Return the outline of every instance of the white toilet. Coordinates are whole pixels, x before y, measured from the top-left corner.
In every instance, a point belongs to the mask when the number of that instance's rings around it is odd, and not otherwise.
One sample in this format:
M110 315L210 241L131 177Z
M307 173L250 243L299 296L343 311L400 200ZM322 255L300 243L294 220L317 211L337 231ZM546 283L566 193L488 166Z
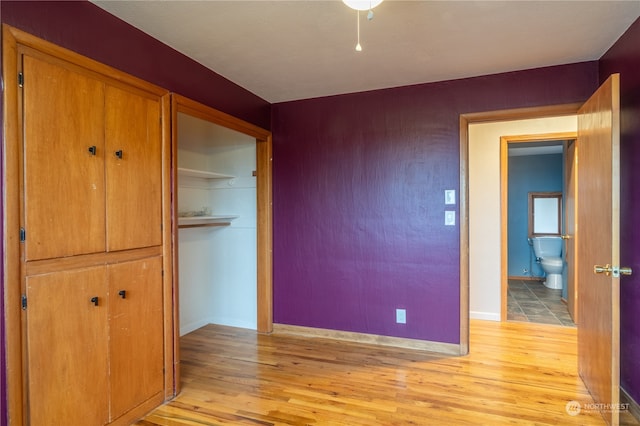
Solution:
M563 241L560 237L544 236L533 238L533 247L535 255L539 260L542 268L545 273L546 277L544 284L547 288L554 289L562 289L563 258L561 257Z

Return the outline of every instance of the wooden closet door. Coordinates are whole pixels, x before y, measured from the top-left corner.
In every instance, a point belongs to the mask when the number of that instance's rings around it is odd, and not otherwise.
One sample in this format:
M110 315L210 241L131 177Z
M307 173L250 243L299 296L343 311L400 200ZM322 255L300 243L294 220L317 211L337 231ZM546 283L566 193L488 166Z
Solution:
M23 114L24 196L25 260L36 260L105 251L104 148L104 83L56 64L24 54L23 59ZM95 146L95 155L89 150Z
M102 425L108 421L108 363L108 341L106 267L101 266L84 269L27 277L26 282L27 308L26 312L27 332L29 425ZM91 300L97 296L97 305Z
M162 241L161 224L162 219L161 212L162 202L161 111L159 99L151 99L140 94L107 85L106 92L106 148L107 152L106 165L107 187L107 250L112 251L160 245Z
M163 390L164 381L163 368L163 327L162 304L162 257L155 257L112 265L108 267L110 319L111 420L113 420Z

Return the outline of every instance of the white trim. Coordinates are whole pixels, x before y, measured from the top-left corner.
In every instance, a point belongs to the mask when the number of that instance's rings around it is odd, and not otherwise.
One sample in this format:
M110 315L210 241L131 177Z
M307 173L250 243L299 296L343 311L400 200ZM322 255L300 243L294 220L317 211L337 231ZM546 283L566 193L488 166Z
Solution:
M501 318L500 313L486 312L470 311L470 319L486 320L495 321L501 321Z

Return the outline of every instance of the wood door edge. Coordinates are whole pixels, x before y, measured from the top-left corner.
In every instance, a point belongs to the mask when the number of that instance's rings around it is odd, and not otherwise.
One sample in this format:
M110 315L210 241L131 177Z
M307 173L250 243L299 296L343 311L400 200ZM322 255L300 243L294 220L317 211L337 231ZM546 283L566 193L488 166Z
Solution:
M19 130L19 99L17 41L8 25L3 24L2 54L4 86L3 131L4 135L3 146L3 175L4 195L3 204L4 222L3 232L4 310L5 351L7 398L7 415L9 424L24 424L24 368L23 361L24 353L22 336L23 328L20 304L23 280L20 263L21 249L17 231L20 227L19 152L20 141Z

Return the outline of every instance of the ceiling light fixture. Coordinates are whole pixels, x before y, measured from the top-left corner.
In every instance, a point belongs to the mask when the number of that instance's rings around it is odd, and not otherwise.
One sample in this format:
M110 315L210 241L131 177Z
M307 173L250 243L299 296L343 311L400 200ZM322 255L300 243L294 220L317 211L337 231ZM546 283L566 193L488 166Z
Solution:
M374 15L372 9L381 4L383 0L342 0L344 4L353 9L357 10L357 43L355 49L357 51L362 51L362 48L360 44L360 21L359 16L360 11L368 10L367 19L372 20Z

